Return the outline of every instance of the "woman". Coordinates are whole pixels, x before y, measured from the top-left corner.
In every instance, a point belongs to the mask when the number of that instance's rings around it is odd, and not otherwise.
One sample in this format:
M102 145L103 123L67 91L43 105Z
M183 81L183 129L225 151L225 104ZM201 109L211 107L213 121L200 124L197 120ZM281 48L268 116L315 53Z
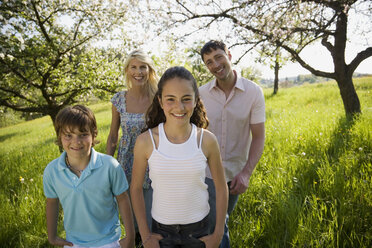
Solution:
M158 78L152 59L145 53L141 50L136 50L130 53L124 64L125 82L127 86L127 90L116 93L111 99L112 105L112 121L106 147L106 153L112 156L115 154L119 135L119 128L122 127L122 135L120 139L117 158L124 170L129 184L131 182L133 158L133 150L135 143L137 137L145 126L145 114L152 101L157 89ZM147 170L144 180L143 190L147 212L146 214L151 224L151 214L152 192Z

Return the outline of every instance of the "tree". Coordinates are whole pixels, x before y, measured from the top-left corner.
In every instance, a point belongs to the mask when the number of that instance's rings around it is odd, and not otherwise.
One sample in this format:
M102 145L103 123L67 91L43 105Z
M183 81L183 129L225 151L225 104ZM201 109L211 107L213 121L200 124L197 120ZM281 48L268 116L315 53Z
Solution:
M289 57L285 57L283 56L279 47L275 47L274 50L268 50L266 45L261 47L260 56L257 62L261 62L265 63L266 60L268 60L270 64L270 68L274 70L274 86L273 95L277 94L277 93L279 89L279 72L280 70L283 66L289 59Z
M116 60L109 60L103 50L91 46L92 42L101 39L117 26L122 24L126 10L125 6L117 1L52 0L44 1L31 0L27 1L0 1L0 43L1 47L0 54L0 105L19 111L30 113L40 113L50 116L53 122L59 110L65 106L76 102L98 90L115 91L115 83L120 73L116 65Z
M213 76L208 70L204 64L201 57L200 52L202 45L206 42L199 41L195 41L197 42L194 42L192 47L184 49L187 56L187 60L186 67L190 70L192 74L195 78L196 79L199 86L205 84L210 81L213 77Z
M187 23L191 23L198 28L193 31L187 31L190 33L215 26L216 30L221 30L218 25L231 25L224 37L230 41L247 46L246 50L252 49L252 46L261 46L278 47L289 54L291 58L313 74L317 76L334 79L338 85L346 114L352 116L361 112L360 103L352 81L352 75L360 63L372 55L372 47L367 47L361 51L347 64L345 58L350 11L355 11L354 15L370 19L360 28L361 34L368 35L372 29L372 23L370 14L372 2L367 0L341 0L337 1L325 0L290 0L234 1L202 0L190 2L175 0L167 2L166 15L172 19L170 26L176 28ZM329 72L319 70L307 63L300 53L304 48L319 41L327 50L332 58L334 66L334 72Z
M255 82L259 82L262 76L262 75L261 71L256 68L252 66L247 66L249 67L243 67L241 70L241 76Z

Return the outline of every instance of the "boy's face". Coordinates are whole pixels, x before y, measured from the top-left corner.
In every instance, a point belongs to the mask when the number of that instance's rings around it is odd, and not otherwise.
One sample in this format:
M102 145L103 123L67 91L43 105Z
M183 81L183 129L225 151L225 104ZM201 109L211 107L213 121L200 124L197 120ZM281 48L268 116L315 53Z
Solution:
M231 59L231 55L229 52L227 55L225 51L220 49L216 49L216 50L212 49L212 52L203 55L203 60L208 69L217 79L224 80L232 73Z
M90 155L90 154L94 139L88 127L85 128L86 131L80 131L78 127L67 127L66 129L62 130L61 135L61 141L63 148L66 152L68 156L68 157L78 159L87 159Z

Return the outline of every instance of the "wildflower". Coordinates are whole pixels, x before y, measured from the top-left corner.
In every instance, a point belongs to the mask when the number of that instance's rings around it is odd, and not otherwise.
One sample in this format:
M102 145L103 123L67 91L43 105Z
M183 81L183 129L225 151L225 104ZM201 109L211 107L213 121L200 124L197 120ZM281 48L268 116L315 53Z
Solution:
M32 179L31 177L30 182L33 182L33 178Z
M362 151L364 149L361 147L359 147L359 151Z
M304 156L307 154L304 152L300 153Z
M21 183L24 183L24 178L21 176L20 175L19 180Z
M15 57L9 54L7 56L11 62L14 58Z

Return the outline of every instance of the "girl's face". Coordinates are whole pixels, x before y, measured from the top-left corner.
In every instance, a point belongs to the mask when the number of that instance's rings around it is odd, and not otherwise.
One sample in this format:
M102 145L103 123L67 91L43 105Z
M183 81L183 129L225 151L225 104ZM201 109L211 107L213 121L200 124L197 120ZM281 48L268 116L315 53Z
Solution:
M68 156L68 157L78 159L84 159L89 158L94 139L92 134L91 133L88 128L84 129L88 131L80 131L78 127L69 127L61 131L61 141L63 148L66 152Z
M142 86L145 85L148 80L149 74L149 66L145 63L142 62L135 58L132 58L128 66L127 71L129 78L133 86L136 85Z
M162 95L159 99L160 104L164 112L167 122L169 121L179 123L189 123L194 109L196 105L195 93L192 86L192 82L188 80L176 77L165 82L164 87L163 85Z

